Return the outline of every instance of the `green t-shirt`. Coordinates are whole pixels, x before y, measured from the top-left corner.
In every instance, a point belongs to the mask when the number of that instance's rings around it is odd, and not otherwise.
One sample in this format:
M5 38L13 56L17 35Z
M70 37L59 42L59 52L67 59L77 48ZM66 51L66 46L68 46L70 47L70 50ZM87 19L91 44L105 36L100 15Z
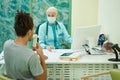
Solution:
M43 73L43 69L40 63L40 60L36 52L35 54L33 50L32 52L32 49L27 48L26 46L20 45L14 43L14 40L9 40L5 42L4 47L4 56L5 60L6 70L8 77L15 79L30 80L34 80L34 76L37 76L42 74Z

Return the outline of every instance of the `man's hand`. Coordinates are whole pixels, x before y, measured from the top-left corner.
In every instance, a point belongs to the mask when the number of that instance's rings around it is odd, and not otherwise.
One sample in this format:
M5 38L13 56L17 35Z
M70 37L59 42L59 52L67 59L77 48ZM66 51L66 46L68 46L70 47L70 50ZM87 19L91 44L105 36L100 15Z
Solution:
M39 44L38 42L36 45L36 47L32 47L34 48L32 49L38 53L38 55L43 56L45 60L49 58L47 56L43 54L42 48Z

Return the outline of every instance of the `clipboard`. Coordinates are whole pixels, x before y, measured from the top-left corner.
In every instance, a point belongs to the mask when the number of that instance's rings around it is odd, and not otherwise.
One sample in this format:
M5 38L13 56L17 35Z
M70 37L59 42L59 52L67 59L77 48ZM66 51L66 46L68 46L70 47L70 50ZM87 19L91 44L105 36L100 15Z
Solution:
M61 54L59 58L62 60L73 61L74 61L78 60L81 56L81 52L80 51L78 52L68 52Z

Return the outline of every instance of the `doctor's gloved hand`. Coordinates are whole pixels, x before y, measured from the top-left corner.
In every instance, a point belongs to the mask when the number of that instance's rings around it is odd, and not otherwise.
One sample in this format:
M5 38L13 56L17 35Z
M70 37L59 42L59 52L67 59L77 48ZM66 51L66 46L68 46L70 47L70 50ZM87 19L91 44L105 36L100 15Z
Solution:
M53 46L47 46L46 49L51 52L54 48Z

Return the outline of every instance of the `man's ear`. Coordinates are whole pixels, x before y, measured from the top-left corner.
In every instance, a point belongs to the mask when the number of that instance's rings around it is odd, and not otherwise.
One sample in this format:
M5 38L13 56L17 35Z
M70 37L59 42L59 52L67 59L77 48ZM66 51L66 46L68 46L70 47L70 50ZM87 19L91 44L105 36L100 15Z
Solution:
M27 33L28 37L29 36L32 34L32 30L29 30Z
M33 35L33 31L31 30L30 29L27 33L28 40L31 40Z
M56 18L58 18L58 14L56 14Z

